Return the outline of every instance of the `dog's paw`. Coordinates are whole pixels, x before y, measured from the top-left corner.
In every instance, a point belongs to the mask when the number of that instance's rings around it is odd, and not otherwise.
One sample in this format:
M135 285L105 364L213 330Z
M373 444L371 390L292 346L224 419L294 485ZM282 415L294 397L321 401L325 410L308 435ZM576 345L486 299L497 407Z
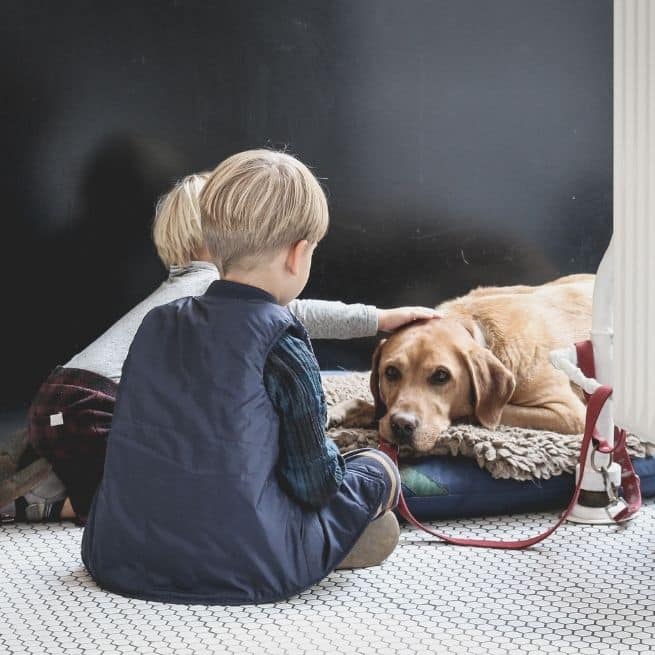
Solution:
M328 429L336 427L351 428L370 428L375 426L375 411L374 406L370 403L361 399L354 399L341 402L329 408L327 425Z

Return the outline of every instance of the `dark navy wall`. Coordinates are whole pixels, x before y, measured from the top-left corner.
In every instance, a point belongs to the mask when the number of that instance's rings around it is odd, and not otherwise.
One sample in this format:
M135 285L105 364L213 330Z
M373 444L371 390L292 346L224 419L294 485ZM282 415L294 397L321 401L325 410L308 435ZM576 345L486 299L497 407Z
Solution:
M567 272L595 270L611 231L611 0L361 0L275 2L257 1L66 2L52 4L28 0L5 4L0 29L1 120L2 274L2 409L23 407L47 371L79 350L157 284L164 274L147 239L155 199L180 175L212 166L234 151L257 146L285 146L312 166L329 191L333 227L316 255L314 273L305 296L392 305L407 303L432 304L479 284L536 283ZM319 346L322 362L366 365L370 341L338 348Z

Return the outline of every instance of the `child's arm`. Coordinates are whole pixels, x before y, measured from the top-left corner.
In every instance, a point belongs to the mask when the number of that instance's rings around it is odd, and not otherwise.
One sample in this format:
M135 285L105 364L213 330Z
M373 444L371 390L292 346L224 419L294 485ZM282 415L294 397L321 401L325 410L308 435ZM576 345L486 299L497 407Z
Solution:
M303 325L312 339L343 339L373 336L378 332L378 309L374 306L359 304L347 304L336 301L314 300L293 300L287 305L290 310Z
M335 444L325 436L326 407L318 365L313 355L303 341L287 333L278 341L269 354L264 371L266 389L280 419L280 452L278 468L283 488L298 502L312 508L321 508L334 496L340 486L346 465Z
M300 320L312 339L346 339L370 336L375 336L378 331L392 331L409 322L421 319L433 318L438 315L434 310L422 307L404 307L392 309L379 309L375 306L360 304L347 304L336 301L312 300L293 300L288 305L289 310Z

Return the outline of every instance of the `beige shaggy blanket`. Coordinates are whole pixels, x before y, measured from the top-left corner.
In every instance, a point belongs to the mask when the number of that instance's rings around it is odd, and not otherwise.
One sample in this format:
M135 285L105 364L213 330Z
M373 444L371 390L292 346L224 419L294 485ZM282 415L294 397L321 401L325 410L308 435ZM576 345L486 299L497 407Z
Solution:
M545 431L508 427L501 427L496 430L489 430L479 426L458 423L445 431L436 446L430 451L420 455L461 455L475 459L480 467L488 470L494 478L512 478L518 480L545 479L575 470L580 448L581 435L566 435ZM328 406L350 399L360 399L373 402L369 387L369 373L351 373L343 375L324 376L323 384ZM343 452L366 446L377 447L378 431L371 429L341 427L336 425L327 432ZM628 435L627 449L632 458L655 455L655 449L653 445L640 442L634 435ZM401 459L416 456L410 447L402 447L400 453Z

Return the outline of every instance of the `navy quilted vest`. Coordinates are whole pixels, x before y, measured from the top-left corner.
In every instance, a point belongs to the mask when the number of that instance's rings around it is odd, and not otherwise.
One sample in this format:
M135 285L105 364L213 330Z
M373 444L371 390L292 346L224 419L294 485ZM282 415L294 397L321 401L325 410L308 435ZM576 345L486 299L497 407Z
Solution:
M108 446L104 477L93 502L82 545L82 558L93 578L106 589L129 596L159 601L210 604L266 603L292 596L324 577L344 553L330 552L318 513L304 510L280 489L275 473L278 456L278 419L264 387L263 369L269 350L285 330L292 328L308 342L306 334L294 317L262 290L226 281L216 281L201 298L184 298L153 310L144 318L124 365ZM353 502L353 523L359 531L369 517Z

